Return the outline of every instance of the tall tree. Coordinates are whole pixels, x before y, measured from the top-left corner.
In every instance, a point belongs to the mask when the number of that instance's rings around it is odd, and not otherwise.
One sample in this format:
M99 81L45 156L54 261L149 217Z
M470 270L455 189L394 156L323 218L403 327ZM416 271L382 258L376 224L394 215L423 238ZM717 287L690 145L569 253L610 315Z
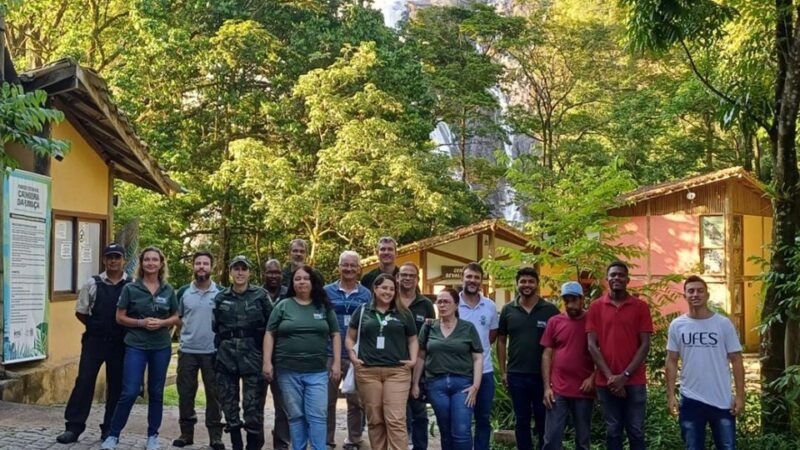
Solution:
M476 149L489 148L488 155L502 144L505 132L499 119L500 105L497 98L490 90L498 87L503 71L503 66L492 58L492 39L497 36L496 29L490 31L483 27L500 22L501 18L489 7L475 5L471 8L428 7L418 10L402 29L402 35L415 49L423 63L436 99L435 114L437 121L446 123L456 138L458 169L461 180L465 184L470 182L469 155L479 153Z
M628 24L631 41L636 49L664 51L676 46L682 50L689 66L708 90L730 105L732 110L745 116L750 123L759 125L769 138L773 168L773 245L770 264L770 282L765 296L762 316L766 323L762 349L763 398L764 402L762 425L765 431L786 431L788 422L787 408L780 406L783 399L772 383L782 375L787 366L799 363L785 358L785 340L800 327L794 319L794 311L787 310L786 286L796 275L788 263L794 251L800 225L800 191L796 143L798 111L800 104L800 29L799 4L792 0L776 0L772 3L739 1L723 4L710 0L691 1L679 0L620 0L629 11ZM729 33L731 24L754 26L752 33L764 33L759 24L766 20L771 26L770 58L759 69L768 73L771 80L771 94L761 92L758 83L729 86L717 84L697 65L695 55L737 38ZM748 58L750 64L759 60L756 53ZM762 97L750 98L752 93L763 93Z

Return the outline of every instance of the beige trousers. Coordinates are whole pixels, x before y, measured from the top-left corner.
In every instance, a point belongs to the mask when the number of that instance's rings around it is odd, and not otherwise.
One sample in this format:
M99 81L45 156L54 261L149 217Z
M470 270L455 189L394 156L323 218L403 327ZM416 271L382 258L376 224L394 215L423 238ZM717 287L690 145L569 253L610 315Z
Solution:
M396 367L362 367L356 370L357 387L366 416L370 445L372 450L408 450L408 437L406 423L406 408L411 382L411 369L402 366Z

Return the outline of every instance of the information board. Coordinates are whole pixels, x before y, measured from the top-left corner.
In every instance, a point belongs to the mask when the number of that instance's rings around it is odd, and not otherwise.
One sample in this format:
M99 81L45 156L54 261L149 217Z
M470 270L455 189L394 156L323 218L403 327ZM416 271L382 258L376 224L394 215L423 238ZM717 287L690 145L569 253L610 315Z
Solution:
M19 170L5 174L3 196L3 346L3 364L43 359L47 356L48 314L51 207L51 181L49 177Z

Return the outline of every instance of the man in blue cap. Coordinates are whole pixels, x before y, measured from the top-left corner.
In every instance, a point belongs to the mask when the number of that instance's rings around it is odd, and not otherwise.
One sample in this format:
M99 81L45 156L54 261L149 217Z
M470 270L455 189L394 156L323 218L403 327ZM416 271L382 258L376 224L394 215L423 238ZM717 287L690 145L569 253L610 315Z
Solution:
M79 436L85 429L94 394L97 376L103 363L106 367L106 400L104 422L100 424L102 441L107 436L112 416L121 392L123 363L125 347L123 340L125 330L116 320L117 302L123 287L131 280L124 271L125 263L125 250L123 246L112 242L103 250L103 259L105 271L88 279L80 291L76 307L76 316L86 327L81 341L82 347L77 378L65 410L66 431L56 438L57 442L66 444L76 442Z
M568 415L572 415L576 438L576 449L590 450L590 432L592 409L594 398L594 363L588 349L586 335L586 318L583 289L579 283L573 281L563 284L561 292L565 313L552 317L548 322L540 344L545 348L542 358L542 373L545 387L544 403L547 410L543 449L548 450L560 450L562 446L562 439Z

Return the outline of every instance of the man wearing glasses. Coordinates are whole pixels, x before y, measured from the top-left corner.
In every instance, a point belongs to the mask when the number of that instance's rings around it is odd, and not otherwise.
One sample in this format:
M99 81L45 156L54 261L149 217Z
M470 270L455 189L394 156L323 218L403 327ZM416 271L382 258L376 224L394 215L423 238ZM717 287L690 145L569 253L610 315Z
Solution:
M360 270L360 256L355 251L345 251L339 256L338 270L340 275L340 279L325 286L325 290L336 314L340 330L346 330L351 320L360 320L353 316L360 306L369 303L371 299L371 291L357 281ZM345 450L358 450L362 441L364 413L357 394L346 394L347 410L347 421L348 437L344 444ZM339 380L329 382L328 399L327 441L328 448L335 448L336 406L339 390ZM341 333L342 343L341 373L345 375L351 363L344 345L344 338L347 333ZM332 350L329 346L329 367L333 360Z
M398 274L398 280L400 288L398 297L409 310L415 322L418 336L426 319L435 319L435 310L432 302L420 293L418 288L419 270L415 263L407 262L400 266ZM428 442L427 434L428 430L428 416L425 402L415 398L409 397L407 408L407 427L412 445L414 450L427 450Z

